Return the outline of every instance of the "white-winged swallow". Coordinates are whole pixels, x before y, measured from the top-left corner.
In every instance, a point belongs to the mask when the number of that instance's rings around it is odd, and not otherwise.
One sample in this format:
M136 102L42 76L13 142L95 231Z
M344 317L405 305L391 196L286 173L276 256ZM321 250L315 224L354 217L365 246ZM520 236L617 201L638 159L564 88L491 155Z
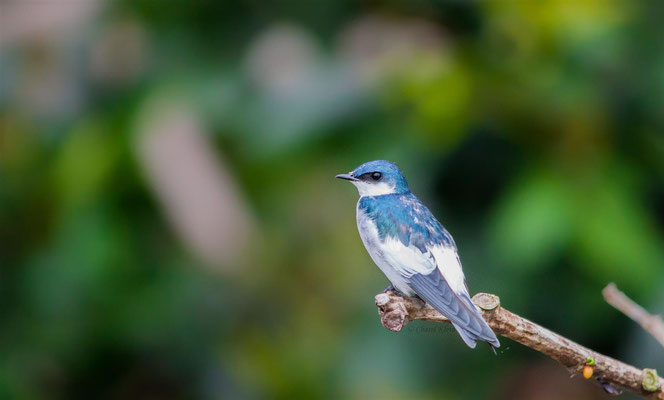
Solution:
M404 176L396 164L381 159L364 163L348 174L339 174L337 178L348 180L357 187L360 197L357 206L357 224L361 239L372 259L391 282L391 288L407 296L418 296L450 320L462 339L469 347L474 348L477 340L486 341L492 348L501 346L498 339L470 298L454 239L429 210L410 190Z

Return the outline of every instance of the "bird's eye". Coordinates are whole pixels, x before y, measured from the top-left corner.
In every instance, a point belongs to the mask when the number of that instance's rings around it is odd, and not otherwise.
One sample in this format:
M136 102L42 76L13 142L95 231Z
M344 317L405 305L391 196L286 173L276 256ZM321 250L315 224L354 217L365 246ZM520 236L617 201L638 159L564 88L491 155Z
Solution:
M371 176L373 180L378 181L380 178L381 180L382 174L379 172L373 172Z

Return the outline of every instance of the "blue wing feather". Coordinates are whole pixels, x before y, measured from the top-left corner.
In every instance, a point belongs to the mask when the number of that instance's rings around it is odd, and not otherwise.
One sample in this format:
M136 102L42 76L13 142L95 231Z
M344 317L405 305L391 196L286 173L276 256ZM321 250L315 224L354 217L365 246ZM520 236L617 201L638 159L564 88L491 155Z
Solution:
M381 240L384 240L387 236L396 237L406 246L412 245L424 253L429 245L442 245L456 247L452 237L441 224L416 196L411 193L404 194L393 194L376 197L365 196L360 199L359 206L376 224Z

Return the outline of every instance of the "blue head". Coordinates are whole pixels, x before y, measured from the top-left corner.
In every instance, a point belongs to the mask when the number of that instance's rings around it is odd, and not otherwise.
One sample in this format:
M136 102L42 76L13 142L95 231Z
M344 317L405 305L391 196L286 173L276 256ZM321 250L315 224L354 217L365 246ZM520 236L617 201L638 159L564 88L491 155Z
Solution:
M397 193L406 193L411 192L405 178L397 165L391 162L383 160L375 160L363 164L347 174L341 174L336 176L337 178L344 179L351 181L358 189L360 196L374 196Z

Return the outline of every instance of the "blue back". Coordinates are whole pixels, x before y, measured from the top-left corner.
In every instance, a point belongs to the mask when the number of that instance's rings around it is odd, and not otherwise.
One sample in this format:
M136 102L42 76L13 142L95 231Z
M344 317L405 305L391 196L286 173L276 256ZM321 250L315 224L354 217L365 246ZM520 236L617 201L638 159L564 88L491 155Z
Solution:
M427 208L414 194L408 192L374 196L366 196L361 198L357 208L367 214L376 224L381 242L388 237L397 238L406 246L413 245L425 254L427 252L426 245L440 245L456 247L451 236Z

